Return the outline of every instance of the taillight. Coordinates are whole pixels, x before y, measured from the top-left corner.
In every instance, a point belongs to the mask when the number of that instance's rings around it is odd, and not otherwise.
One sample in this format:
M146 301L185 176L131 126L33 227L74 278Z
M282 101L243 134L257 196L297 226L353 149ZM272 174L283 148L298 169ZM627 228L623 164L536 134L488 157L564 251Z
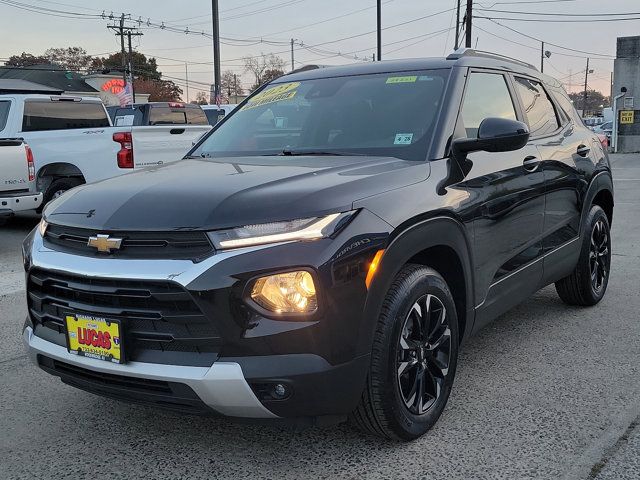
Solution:
M28 170L29 182L34 181L35 177L35 170L33 153L30 147L26 144L25 143L26 158Z
M117 132L113 134L113 141L114 141L120 144L121 148L117 153L117 163L119 168L134 168L134 157L133 152L132 137L131 132Z

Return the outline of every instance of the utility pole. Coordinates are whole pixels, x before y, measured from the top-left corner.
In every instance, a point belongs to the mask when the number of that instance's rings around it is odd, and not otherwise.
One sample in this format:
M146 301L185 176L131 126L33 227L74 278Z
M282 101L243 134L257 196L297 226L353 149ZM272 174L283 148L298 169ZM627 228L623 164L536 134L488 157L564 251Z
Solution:
M234 102L232 103L238 103L238 98L237 100L238 95L237 80L237 74L234 73Z
M466 32L465 47L471 48L472 42L472 24L473 12L472 14L473 6L473 0L467 0L466 15L465 14L466 26Z
M588 81L589 67L589 58L587 58L585 74L584 88L583 99L583 109L582 116L584 117L586 116L587 94Z
M295 69L294 50L294 41L295 41L292 37L291 42L291 71L294 71Z
M545 41L541 42L541 73L545 72L544 71L544 59L545 55L544 44L545 46L544 42Z
M188 65L186 61L185 64L185 71L186 91L186 103L189 103L189 88L188 69Z
M133 89L133 70L132 51L131 36L137 36L144 35L140 32L138 32L136 27L131 27L125 26L125 14L123 13L120 18L118 25L107 25L108 29L116 31L116 36L120 36L122 64L122 75L125 86L129 83L132 90L132 99L135 104L135 93ZM125 44L124 37L128 36L129 57L127 60L127 54L125 50Z
M214 65L214 97L211 103L219 103L220 93L220 45L219 22L219 15L218 0L212 0L212 23L213 43Z
M457 50L459 47L460 25L460 14L461 0L457 0L456 17L456 23L455 42L455 46L454 50Z
M377 60L380 61L382 60L382 15L381 6L382 0L377 0Z
M128 41L129 59L128 57L129 82L131 87L133 104L135 104L136 100L134 82L133 52L132 47L132 43L131 39L132 35L140 36L144 33L138 32L132 33L131 28L127 32Z

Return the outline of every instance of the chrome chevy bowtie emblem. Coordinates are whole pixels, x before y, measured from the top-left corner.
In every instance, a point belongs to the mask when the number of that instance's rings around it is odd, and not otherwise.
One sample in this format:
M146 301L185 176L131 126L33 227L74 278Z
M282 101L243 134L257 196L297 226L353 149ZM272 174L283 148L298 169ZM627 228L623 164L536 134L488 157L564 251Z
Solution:
M113 250L117 250L121 248L123 238L113 238L108 235L96 234L98 235L89 237L87 245L96 248L100 252L109 253Z

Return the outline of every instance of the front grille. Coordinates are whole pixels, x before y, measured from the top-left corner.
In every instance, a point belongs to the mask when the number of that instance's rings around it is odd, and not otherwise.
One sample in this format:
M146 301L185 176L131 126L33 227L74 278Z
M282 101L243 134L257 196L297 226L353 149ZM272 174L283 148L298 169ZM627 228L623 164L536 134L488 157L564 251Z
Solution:
M104 373L90 370L46 357L38 354L38 363L41 368L49 373L60 377L62 381L72 386L94 393L125 401L150 405L188 413L203 414L212 414L212 410L204 404L193 390L187 385L179 383Z
M174 282L98 279L88 277L34 270L29 274L27 291L29 312L37 335L39 326L58 332L60 340L64 341L65 332L64 315L68 313L83 313L122 321L125 360L134 361L209 366L217 359L217 353L221 344L218 332L211 320L204 316L188 292ZM45 336L50 337L51 331Z
M45 246L52 249L90 256L108 256L120 258L143 258L184 259L199 260L212 254L214 249L205 232L195 231L155 232L130 232L100 231L50 224L46 231L44 239ZM108 253L98 252L96 248L87 245L89 238L98 234L103 234L122 239L121 247Z

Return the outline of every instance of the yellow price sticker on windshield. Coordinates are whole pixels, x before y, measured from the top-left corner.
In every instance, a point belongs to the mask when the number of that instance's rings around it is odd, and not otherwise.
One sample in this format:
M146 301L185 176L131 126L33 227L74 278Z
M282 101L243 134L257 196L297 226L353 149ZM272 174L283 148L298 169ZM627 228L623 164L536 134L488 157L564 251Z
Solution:
M245 110L280 101L292 99L296 95L297 91L296 89L300 86L300 82L291 82L289 83L281 84L268 88L251 98L245 106L240 110Z
M386 83L387 84L409 83L414 83L416 82L418 77L416 76L399 76L395 77L391 77L387 78Z

